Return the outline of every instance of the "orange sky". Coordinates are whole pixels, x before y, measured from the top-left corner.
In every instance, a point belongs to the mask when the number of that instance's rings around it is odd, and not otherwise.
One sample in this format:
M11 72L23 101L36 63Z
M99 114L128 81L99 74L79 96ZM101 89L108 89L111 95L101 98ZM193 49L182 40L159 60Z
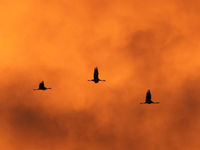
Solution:
M0 59L0 78L1 82L0 91L0 149L9 150L108 150L142 150L146 149L153 150L199 150L200 146L199 140L200 124L199 116L200 110L199 92L200 84L200 42L200 2L196 0L167 0L163 1L151 0L79 0L75 1L63 0L9 0L0 0L0 48L1 52ZM139 103L144 101L147 89L151 89L153 100L160 101L160 105L140 105ZM93 68L99 66L100 78L105 79L104 83L95 84L87 81L93 77ZM41 80L45 81L46 85L53 90L33 92L32 88L36 88Z

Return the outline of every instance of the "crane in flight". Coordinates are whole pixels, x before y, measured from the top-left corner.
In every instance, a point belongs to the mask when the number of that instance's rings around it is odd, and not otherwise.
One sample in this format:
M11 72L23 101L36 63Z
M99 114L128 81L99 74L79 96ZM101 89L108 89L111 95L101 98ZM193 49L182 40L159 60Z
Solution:
M98 67L97 69L97 66L94 70L94 79L90 80L87 81L93 81L94 83L98 83L100 81L105 81L107 80L103 80L99 79Z
M45 87L44 82L45 81L41 81L40 85L39 83L39 88L37 89L33 89L36 90L43 90L52 89L50 88Z
M159 104L159 102L153 102L151 99L151 93L149 89L146 94L146 101L143 103L140 104Z

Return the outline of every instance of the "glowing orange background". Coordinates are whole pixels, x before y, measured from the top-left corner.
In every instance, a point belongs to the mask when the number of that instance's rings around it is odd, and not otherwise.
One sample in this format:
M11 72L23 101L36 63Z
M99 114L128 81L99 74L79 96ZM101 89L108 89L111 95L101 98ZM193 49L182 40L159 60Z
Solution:
M199 96L200 82L200 42L200 2L196 0L169 0L165 1L149 0L81 0L77 1L61 0L0 0L0 78L1 82L0 91L0 149L5 150L107 150L199 150L200 146L199 138L200 128L200 100ZM144 101L146 90L151 89L153 101L159 101L160 105L140 105L139 103ZM100 78L108 81L104 83L95 84L87 81L93 77L93 68L99 66ZM45 80L46 86L53 88L52 90L33 92L32 88L36 88L41 80Z

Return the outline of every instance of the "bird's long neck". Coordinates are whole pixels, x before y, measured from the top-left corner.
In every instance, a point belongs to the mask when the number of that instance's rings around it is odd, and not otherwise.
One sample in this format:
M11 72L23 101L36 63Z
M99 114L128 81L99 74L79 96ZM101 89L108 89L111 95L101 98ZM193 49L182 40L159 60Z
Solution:
M107 80L103 80L99 79L99 81L104 81L105 82Z

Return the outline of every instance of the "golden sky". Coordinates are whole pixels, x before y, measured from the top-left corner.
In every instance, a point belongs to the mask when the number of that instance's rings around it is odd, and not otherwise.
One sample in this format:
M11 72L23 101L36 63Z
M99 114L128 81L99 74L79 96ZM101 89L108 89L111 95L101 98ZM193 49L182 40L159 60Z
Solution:
M0 91L0 149L5 150L104 150L142 150L146 149L153 150L199 150L200 146L199 139L200 127L200 102L199 98L200 80L200 18L200 0L167 0L161 1L153 0L49 0L0 0L0 78L1 82ZM151 89L153 101L159 101L160 105L140 105L145 99L146 89ZM93 68L98 66L101 78L107 81L97 84L86 81L93 77ZM53 88L48 91L33 91L38 85L41 80L45 80L46 86Z

